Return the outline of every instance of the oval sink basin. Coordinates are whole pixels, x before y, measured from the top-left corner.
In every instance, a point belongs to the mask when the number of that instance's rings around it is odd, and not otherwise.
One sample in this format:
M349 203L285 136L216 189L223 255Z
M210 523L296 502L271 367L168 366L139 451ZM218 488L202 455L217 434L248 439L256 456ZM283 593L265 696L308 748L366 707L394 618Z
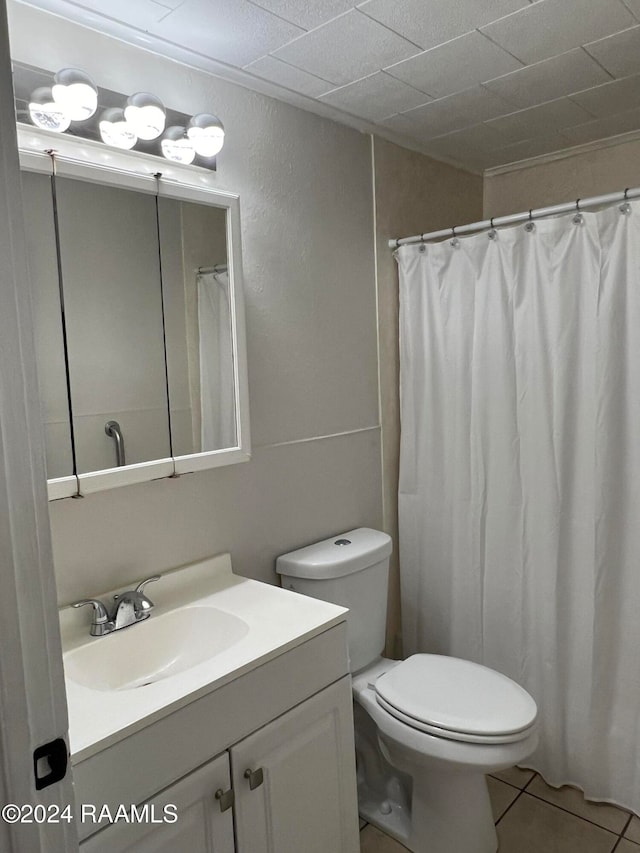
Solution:
M247 623L240 618L211 606L188 606L157 616L113 633L70 651L63 656L66 676L81 685L97 690L107 691L139 688L173 676L211 659L238 643L250 631Z

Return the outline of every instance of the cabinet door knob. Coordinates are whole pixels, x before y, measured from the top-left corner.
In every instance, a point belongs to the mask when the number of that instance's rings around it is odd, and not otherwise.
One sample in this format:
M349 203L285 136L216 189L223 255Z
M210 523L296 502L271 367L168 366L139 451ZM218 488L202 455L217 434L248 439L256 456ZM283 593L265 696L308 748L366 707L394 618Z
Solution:
M215 799L219 801L220 811L223 812L232 807L234 803L234 792L232 788L224 792L221 788L215 791Z
M262 784L264 780L262 767L255 770L247 769L244 773L244 777L249 780L249 784L250 790L254 790Z

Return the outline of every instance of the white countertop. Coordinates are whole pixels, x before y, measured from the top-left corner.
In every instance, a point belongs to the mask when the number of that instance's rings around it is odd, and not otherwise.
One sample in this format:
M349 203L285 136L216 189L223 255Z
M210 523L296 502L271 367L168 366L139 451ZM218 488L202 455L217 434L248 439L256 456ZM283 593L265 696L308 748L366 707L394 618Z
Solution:
M72 763L76 764L163 717L345 620L347 609L273 586L234 575L229 554L225 554L169 572L146 591L156 606L149 620L179 607L192 604L211 606L239 617L247 623L249 630L235 645L204 662L172 676L141 687L116 690L97 690L82 685L67 676L66 681ZM107 643L120 632L98 638L89 636L89 608L74 609L65 606L60 612L63 654L87 643ZM144 629L144 623L124 629L127 633Z

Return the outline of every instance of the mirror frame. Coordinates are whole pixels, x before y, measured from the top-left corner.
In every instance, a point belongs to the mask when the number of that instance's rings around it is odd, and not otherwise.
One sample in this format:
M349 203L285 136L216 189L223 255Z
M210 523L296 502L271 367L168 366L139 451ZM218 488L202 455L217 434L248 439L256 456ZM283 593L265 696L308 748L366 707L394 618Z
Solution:
M18 123L18 142L21 169L52 176L54 169L57 176L119 187L177 200L208 205L226 209L227 253L230 279L237 446L168 458L47 480L49 500L81 496L115 487L144 482L247 461L251 458L245 316L243 288L240 209L239 195L212 187L217 173L197 167L164 162L136 151L119 151L96 142L58 134Z

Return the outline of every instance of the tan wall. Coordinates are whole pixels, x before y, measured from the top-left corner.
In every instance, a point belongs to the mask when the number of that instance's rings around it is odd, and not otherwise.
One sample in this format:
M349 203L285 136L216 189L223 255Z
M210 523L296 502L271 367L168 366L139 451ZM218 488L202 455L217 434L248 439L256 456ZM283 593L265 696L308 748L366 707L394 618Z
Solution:
M401 649L399 583L397 500L400 426L399 411L398 302L398 280L396 263L387 244L388 239L449 227L478 219L482 216L482 178L374 137L374 178L375 198L380 392L382 437L383 496L383 529L392 536L395 545L391 566L387 653L398 657Z
M617 191L626 187L637 187L640 183L640 139L504 174L486 178L484 182L484 217L503 215L591 196Z

